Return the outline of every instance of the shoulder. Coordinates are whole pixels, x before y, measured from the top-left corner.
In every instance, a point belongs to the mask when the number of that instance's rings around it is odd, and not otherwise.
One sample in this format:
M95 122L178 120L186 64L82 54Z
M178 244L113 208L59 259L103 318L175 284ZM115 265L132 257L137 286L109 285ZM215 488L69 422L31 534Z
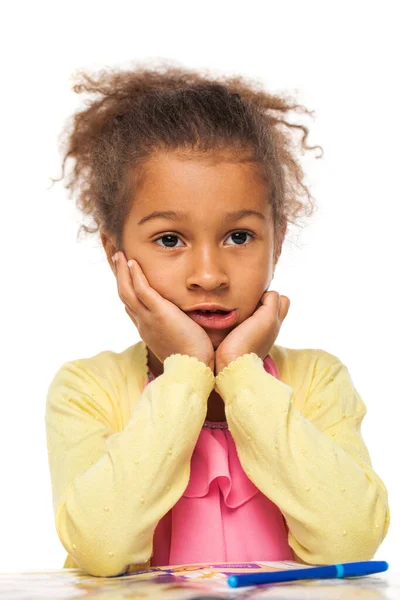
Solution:
M343 412L347 412L363 416L366 412L366 407L355 388L347 366L334 354L321 349L293 349L274 345L270 353L277 367L280 380L292 387L294 391L296 406L308 417L319 407L324 397L326 406L330 405L341 416Z
M71 396L80 397L82 402L92 402L95 398L102 404L107 403L112 404L117 390L128 389L135 395L136 386L139 390L144 386L147 370L146 372L147 355L144 343L140 341L120 352L106 350L89 357L78 358L64 362L57 370L50 383L47 395L47 403L67 401Z
M299 409L303 412L307 410L306 408L314 391L330 379L335 377L336 372L346 370L346 368L337 356L325 350L308 348L304 349L297 349L274 345L270 351L270 355L274 361L278 371L279 379L284 383L290 386L294 392L294 402Z
M322 370L328 369L336 365L342 365L339 357L325 350L308 348L304 349L297 349L274 345L271 349L270 354L276 365L281 379L284 381L288 380L291 381L299 377L304 377L306 373L313 377Z
M126 376L128 371L135 370L137 371L146 366L147 356L143 347L143 342L140 341L120 352L116 352L109 350L105 350L89 357L82 357L67 361L60 366L55 375L55 379L75 373L86 373L88 377L97 378L104 381L119 375Z

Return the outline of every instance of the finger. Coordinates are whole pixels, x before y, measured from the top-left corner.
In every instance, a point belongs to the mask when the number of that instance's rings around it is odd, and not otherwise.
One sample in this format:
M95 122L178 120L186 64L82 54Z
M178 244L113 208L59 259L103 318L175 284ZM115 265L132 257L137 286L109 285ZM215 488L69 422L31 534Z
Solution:
M151 311L155 311L160 309L160 302L164 299L155 289L151 287L138 262L134 259L130 259L127 264L131 275L135 294L144 305Z
M116 260L115 262L117 274L117 281L118 293L123 303L136 313L140 310L146 307L142 301L138 296L135 289L134 284L129 267L127 266L127 262L123 252L119 251L116 255Z
M279 318L281 322L285 319L288 313L290 306L290 300L287 296L281 295L280 297L280 301Z
M290 301L288 297L280 294L275 291L267 291L262 298L262 305L268 306L272 313L278 316L279 322L280 320L281 324L286 317L289 310L290 305Z
M271 310L274 305L275 305L276 309L277 312L279 308L279 296L278 292L274 291L266 291L263 296L262 299L262 305L267 305L271 307Z

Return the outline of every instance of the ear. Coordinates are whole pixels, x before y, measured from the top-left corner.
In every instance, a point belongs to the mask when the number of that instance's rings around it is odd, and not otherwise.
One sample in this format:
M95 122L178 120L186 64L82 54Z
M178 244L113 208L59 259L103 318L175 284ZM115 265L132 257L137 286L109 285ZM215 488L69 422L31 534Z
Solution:
M109 234L105 230L101 230L100 237L102 245L106 254L107 260L114 274L116 275L115 266L112 260L112 256L114 255L117 250L115 238Z

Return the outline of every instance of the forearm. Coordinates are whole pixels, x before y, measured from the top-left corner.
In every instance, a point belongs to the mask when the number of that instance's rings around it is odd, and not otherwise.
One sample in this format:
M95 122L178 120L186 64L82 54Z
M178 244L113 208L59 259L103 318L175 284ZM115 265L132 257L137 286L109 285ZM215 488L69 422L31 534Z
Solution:
M63 545L79 566L93 575L109 576L121 574L129 564L144 564L152 555L153 533L158 522L179 499L188 485L191 457L206 415L209 377L201 367L194 378L179 373L172 363L162 376L153 381L144 391L123 431L109 436L105 441L105 452L88 468L76 476L65 492L56 514L56 528Z
M242 374L240 368L229 375L231 385L225 386L225 410L229 427L236 444L239 458L247 475L260 490L281 509L290 530L288 541L295 553L308 563L317 564L338 561L365 560L372 558L387 529L389 516L385 488L366 460L354 458L335 442L336 426L326 434L317 429L292 403L293 389L270 375L252 361L245 361ZM336 427L341 428L344 423L339 421Z

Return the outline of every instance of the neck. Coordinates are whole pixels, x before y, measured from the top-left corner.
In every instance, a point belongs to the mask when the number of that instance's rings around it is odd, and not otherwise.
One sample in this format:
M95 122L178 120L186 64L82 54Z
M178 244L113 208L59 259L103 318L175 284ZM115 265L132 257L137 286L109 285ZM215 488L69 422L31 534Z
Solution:
M147 363L148 367L154 375L156 377L157 377L162 374L163 374L163 365L159 360L149 348L147 348L148 352L148 358Z
M218 422L226 420L224 403L220 395L213 389L208 399L208 406L206 420L212 422ZM147 363L149 368L155 377L163 374L163 365L150 349L148 347L148 359Z

